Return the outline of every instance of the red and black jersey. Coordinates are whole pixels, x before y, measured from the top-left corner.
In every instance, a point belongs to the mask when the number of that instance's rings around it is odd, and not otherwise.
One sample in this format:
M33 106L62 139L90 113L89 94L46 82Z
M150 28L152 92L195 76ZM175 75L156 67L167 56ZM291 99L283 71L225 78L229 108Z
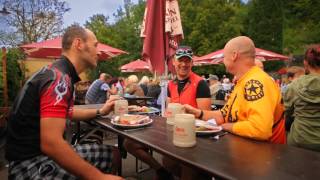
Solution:
M66 57L62 56L61 59L48 66L44 67L30 78L28 80L23 87L16 98L11 110L9 117L7 138L6 157L9 161L17 161L31 158L38 155L42 154L40 148L40 118L67 118L71 119L72 115L72 110L74 99L74 84L80 80L73 65Z

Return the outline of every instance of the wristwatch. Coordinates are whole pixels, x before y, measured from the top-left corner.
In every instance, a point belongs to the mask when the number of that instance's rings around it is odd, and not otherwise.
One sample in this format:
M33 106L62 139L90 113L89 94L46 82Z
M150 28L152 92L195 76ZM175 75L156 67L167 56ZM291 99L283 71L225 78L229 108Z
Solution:
M96 118L99 118L103 115L100 113L100 109L97 109L96 112Z
M201 119L202 119L204 113L202 109L198 118Z

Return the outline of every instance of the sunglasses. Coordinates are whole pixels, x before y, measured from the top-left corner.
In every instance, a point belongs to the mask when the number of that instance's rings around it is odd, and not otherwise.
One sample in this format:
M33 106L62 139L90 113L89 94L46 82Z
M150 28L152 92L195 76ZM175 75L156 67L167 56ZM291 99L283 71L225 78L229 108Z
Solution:
M190 49L180 49L176 50L175 56L176 54L176 56L187 55L192 56L193 54L192 50Z

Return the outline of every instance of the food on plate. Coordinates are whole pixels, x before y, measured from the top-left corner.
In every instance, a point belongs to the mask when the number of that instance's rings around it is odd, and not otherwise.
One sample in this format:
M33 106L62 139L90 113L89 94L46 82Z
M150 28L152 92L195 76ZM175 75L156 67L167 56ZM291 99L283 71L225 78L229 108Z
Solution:
M212 125L205 121L201 120L196 120L196 124L195 122L196 127L196 131L220 131L221 129L221 127L220 126L216 126Z
M131 105L129 106L128 107L128 111L131 112L149 112L150 110L151 109L145 106L140 107L140 106L135 105Z
M133 125L144 124L150 122L150 118L147 116L143 115L139 115L123 114L125 115L121 115L119 121L115 122L122 125Z

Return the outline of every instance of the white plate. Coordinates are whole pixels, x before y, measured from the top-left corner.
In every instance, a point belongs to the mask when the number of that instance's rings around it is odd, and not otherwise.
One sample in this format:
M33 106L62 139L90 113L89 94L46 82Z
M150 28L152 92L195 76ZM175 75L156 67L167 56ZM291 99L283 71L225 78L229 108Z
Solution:
M111 124L119 127L126 128L136 128L145 126L149 125L153 123L153 119L149 118L149 121L145 123L141 124L136 124L132 125L126 124L120 124L115 121L114 120L114 119L111 120Z
M220 126L215 126L216 129L208 130L210 129L201 131L196 130L196 133L199 134L204 134L202 135L216 133L222 131L222 127ZM213 126L209 124L208 123L208 122L201 120L196 119L196 126Z
M153 107L149 107L147 112L139 111L129 111L130 114L153 114L158 113L161 111L158 109Z

